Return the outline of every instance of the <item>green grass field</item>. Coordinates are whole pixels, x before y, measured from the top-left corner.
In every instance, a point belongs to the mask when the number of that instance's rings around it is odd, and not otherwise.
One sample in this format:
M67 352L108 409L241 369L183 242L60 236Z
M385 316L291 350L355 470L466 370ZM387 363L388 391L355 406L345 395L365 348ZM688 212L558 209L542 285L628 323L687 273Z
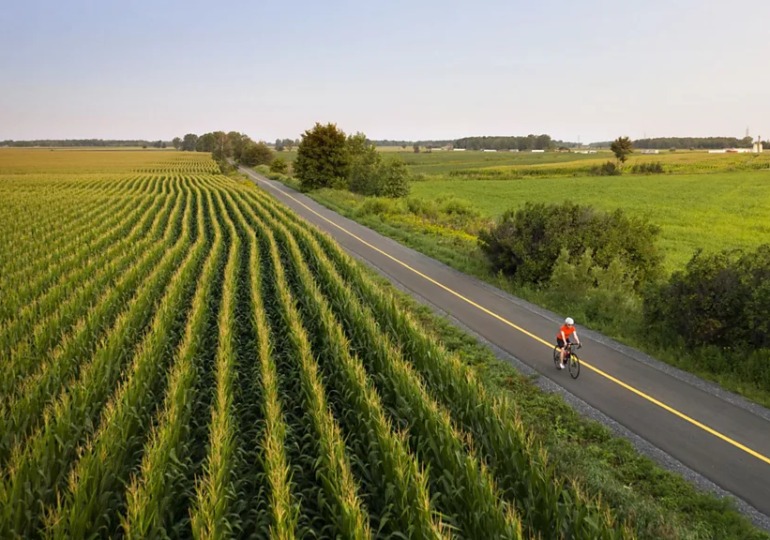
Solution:
M432 180L412 183L412 192L415 196L430 199L450 194L469 201L486 216L497 217L509 208L518 207L527 202L561 202L565 200L592 205L605 210L621 208L633 214L646 216L662 228L660 244L666 253L668 269L682 267L697 249L716 250L734 247L751 248L767 241L770 236L770 172L751 172L747 173L733 173L607 177L590 177L549 179L533 178L505 181Z
M423 180L412 183L412 195L429 200L450 196L467 200L486 220L500 216L507 209L521 206L526 202L559 202L569 200L607 210L621 208L633 214L646 216L661 228L660 244L666 254L666 268L671 271L682 267L699 248L710 251L732 248L753 248L770 238L770 151L762 154L712 154L702 151L663 152L656 155L633 154L627 164L627 168L639 163L660 162L670 174L646 175L625 174L620 177L579 176L588 168L614 158L609 150L593 154L560 153L458 152L437 151L415 154L410 150L388 147L381 150L390 157L398 156L408 164L411 172ZM296 150L278 154L291 163L296 157ZM538 175L521 177L522 173Z

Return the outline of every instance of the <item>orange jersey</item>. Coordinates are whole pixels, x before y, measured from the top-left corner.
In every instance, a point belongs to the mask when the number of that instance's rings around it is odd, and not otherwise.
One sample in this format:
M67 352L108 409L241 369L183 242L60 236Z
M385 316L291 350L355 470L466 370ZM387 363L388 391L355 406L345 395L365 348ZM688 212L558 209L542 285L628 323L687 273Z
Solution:
M557 333L557 338L562 338L562 332L567 340L575 331L575 327L573 326L572 326L563 325L560 329L560 331L558 335Z

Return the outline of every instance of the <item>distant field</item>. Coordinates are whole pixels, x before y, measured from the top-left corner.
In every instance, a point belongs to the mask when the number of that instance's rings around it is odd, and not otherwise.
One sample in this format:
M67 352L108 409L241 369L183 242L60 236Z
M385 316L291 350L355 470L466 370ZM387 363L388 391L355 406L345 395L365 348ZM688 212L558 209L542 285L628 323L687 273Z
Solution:
M469 151L464 152L440 151L414 153L411 149L403 150L399 147L379 148L390 157L399 157L408 164L413 174L435 176L450 176L472 180L485 179L507 180L525 176L569 176L586 175L590 168L610 160L614 161L614 156L610 151L602 150L595 154L564 153L554 152L539 153L523 152L518 153ZM659 154L645 155L638 151L628 159L627 167L643 163L660 162L667 173L690 173L770 169L770 151L757 156L750 154L710 154L705 151L682 151L672 152L664 151ZM292 163L296 157L296 150L280 152L278 156Z
M469 201L488 216L499 216L507 209L523 205L527 201L548 203L569 200L610 210L620 207L634 214L648 216L652 222L662 226L661 245L667 255L667 266L671 269L682 267L699 247L714 251L730 247L752 248L770 239L770 173L764 172L680 175L626 176L617 178L597 177L565 178L558 179L532 178L507 181L432 180L412 183L412 195L425 198L452 195Z
M63 149L37 148L33 149L21 148L0 148L0 174L77 173L81 174L96 173L119 174L130 172L142 172L147 173L158 172L181 171L189 173L214 173L220 171L208 153L185 152L123 148L118 149L96 148L69 148Z

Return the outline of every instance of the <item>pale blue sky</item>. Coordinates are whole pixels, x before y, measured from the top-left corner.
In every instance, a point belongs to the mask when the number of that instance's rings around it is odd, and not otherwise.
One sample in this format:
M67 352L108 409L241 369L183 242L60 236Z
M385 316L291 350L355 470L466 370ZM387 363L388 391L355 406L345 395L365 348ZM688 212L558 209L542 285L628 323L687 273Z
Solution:
M743 135L748 125L754 135L770 136L770 2L759 0L735 2L692 0L621 2L616 0L471 2L239 1L133 2L4 0L0 14L0 139L63 138L164 138L219 129L241 131L256 139L295 137L318 121L334 121L347 132L362 131L372 138L420 139L546 133L560 139L605 140L623 134L637 136Z

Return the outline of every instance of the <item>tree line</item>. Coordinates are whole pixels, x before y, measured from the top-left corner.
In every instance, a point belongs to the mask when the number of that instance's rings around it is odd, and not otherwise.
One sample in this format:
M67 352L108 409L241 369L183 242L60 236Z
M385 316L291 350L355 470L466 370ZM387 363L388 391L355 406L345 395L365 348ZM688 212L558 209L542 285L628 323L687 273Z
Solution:
M214 131L200 135L189 133L182 138L176 137L171 141L174 148L184 151L210 152L215 160L219 162L225 162L228 158L232 158L245 166L272 165L276 158L274 151L263 141L255 142L245 134L233 131L225 133L224 131Z
M660 138L649 138L634 140L633 144L635 148L640 149L704 149L747 148L751 148L753 144L752 137L737 138L735 137L662 137ZM611 141L590 143L591 147L610 147ZM763 144L767 145L768 141Z
M114 140L92 139L64 139L58 140L46 139L44 140L34 140L20 141L8 140L0 141L0 146L19 147L126 147L153 146L157 143L145 140Z

